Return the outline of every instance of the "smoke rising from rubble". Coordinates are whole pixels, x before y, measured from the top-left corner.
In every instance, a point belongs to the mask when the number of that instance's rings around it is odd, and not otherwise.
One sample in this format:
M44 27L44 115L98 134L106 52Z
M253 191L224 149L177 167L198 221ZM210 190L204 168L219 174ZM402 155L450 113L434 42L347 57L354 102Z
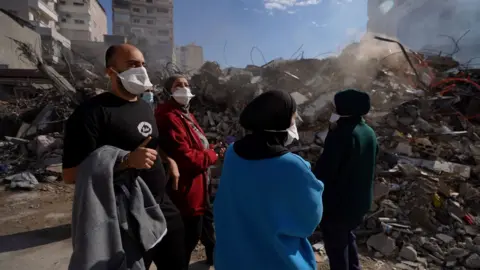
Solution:
M374 39L374 34L370 33L366 33L359 43L354 43L347 46L343 49L341 54L337 57L336 61L337 69L340 70L344 78L344 88L358 88L364 91L369 91L369 89L365 87L368 83L369 78L374 78L382 64L393 67L405 61L405 57L401 54L401 50L397 44L388 43ZM335 89L338 91L343 89Z

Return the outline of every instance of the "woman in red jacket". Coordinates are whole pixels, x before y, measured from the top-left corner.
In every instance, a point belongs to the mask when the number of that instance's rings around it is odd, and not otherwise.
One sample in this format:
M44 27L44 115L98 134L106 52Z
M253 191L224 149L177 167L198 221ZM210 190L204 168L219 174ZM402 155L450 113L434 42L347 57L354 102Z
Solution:
M167 79L164 85L164 89L170 97L167 102L158 106L155 114L160 136L160 146L168 155L175 160L179 168L180 176L178 183L173 183L168 187L171 198L180 211L184 220L187 256L188 261L199 239L205 247L208 264L213 265L213 252L215 241L213 223L213 214L209 198L209 167L217 163L218 155L210 146L206 136L193 115L189 111L189 101L193 98L186 78L180 75L176 75Z

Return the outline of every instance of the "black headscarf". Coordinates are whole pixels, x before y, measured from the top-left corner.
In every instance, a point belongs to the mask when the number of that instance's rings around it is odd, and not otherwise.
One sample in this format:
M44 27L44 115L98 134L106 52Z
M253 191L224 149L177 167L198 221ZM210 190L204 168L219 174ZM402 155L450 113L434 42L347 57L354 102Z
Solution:
M363 121L363 116L367 114L371 110L370 98L368 94L364 92L354 89L347 89L337 93L334 97L334 101L336 110L336 113L344 117L339 118L337 122L331 125L331 129L335 129L339 125L346 125L350 126L355 125Z
M246 136L234 144L234 150L240 157L250 160L257 160L271 158L283 155L289 151L284 147L288 137L288 132L267 132L264 130L271 130L282 131L288 129L291 125L292 116L296 111L296 104L292 97L287 93L280 91L269 91L262 94L249 103L240 115L240 125L244 128L253 132Z
M336 106L336 111L339 115L348 116L362 116L367 114L371 110L370 98L368 94L364 92L354 89L346 89L335 94L334 98L335 108Z

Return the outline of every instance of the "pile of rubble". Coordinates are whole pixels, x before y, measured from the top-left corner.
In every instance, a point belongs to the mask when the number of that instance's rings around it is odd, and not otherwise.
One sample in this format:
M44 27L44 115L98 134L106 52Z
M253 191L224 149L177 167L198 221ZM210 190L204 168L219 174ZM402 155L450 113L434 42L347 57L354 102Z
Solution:
M248 102L262 92L274 89L288 91L296 101L301 122L299 126L300 140L291 145L291 150L314 163L321 152L328 129L333 96L337 91L347 88L357 88L370 92L373 110L364 118L376 131L381 150L379 155L375 188L375 203L358 234L377 257L399 258L399 269L432 269L444 267L455 269L480 269L480 180L480 138L477 131L480 112L480 71L465 68L450 57L427 56L401 50L396 44L368 40L346 47L339 56L322 59L274 60L262 66L248 66L243 69L234 68L222 69L215 62L208 62L190 78L197 98L192 101L192 109L211 141L232 143L246 134L238 123L239 113ZM5 132L2 124L0 148L4 154L0 159L0 179L11 188L33 188L41 181L53 181L60 177L62 148L62 124L75 105L72 95L66 96L65 87L54 81L50 90L36 90L34 97L22 97L2 102L1 119L14 118L21 121L14 131ZM102 76L85 75L83 82L71 82L78 88L84 87L86 79L94 81ZM35 117L21 117L20 110L29 111L36 109Z
M238 115L245 104L258 94L271 89L282 89L290 92L299 105L299 114L304 122L299 126L300 138L290 149L314 163L321 151L328 129L332 97L339 90L350 87L370 91L373 109L365 120L376 130L381 150L379 157L375 187L375 202L365 223L357 234L365 236L363 240L377 257L397 258L402 262L395 266L400 269L434 269L444 267L458 269L480 269L480 139L478 131L480 88L480 70L461 70L461 65L451 58L398 52L357 57L367 44L357 44L346 48L340 56L323 60L309 59L290 61L273 61L261 67L250 66L244 69L232 69L222 70L214 63L207 63L192 79L202 97L195 108L197 116L211 139L220 140L233 136L238 138L245 134L238 124Z

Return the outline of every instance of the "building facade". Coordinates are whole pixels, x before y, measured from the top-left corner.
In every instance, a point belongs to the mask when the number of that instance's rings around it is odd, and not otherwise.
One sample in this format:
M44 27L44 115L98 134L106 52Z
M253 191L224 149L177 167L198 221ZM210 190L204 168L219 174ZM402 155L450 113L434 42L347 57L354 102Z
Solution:
M18 19L13 15L0 11L0 23L3 27L0 27L0 68L25 69L36 69L36 64L23 57L20 49L20 45L13 40L18 40L26 43L31 44L32 48L37 55L41 55L42 46L42 42L39 34L35 30L35 26L31 25L27 20Z
M13 15L30 23L34 29L41 37L41 46L42 50L41 54L44 59L53 63L58 63L63 54L61 50L70 49L70 40L59 33L59 27L58 23L59 17L56 10L57 10L58 0L13 0L11 1L0 1L0 7ZM30 42L27 42L34 46L38 45ZM36 41L38 44L40 47L40 41Z
M78 40L103 42L104 37L107 33L107 18L105 10L99 2L98 0L59 0L58 7L60 32L66 37L71 40Z
M151 66L161 66L172 60L174 53L173 16L173 0L112 0L113 16L113 35L123 35L127 37L130 43L137 45L144 52L147 63Z
M430 52L436 54L441 53L445 55L451 54L456 51L455 44L452 39L456 40L462 37L458 45L460 50L453 55L456 60L461 62L465 62L474 57L480 55L480 9L472 7L478 6L478 0L445 0L441 1L435 0L368 0L368 19L367 30L372 33L395 38L411 49L417 51Z
M175 55L176 59L176 65L184 71L187 72L193 71L199 69L204 63L203 48L193 43L185 46L180 46L176 47Z
M56 9L57 0L4 0L0 2L0 7L17 16L25 20L29 21L33 24L37 26L52 28L56 28L58 21L58 15Z

